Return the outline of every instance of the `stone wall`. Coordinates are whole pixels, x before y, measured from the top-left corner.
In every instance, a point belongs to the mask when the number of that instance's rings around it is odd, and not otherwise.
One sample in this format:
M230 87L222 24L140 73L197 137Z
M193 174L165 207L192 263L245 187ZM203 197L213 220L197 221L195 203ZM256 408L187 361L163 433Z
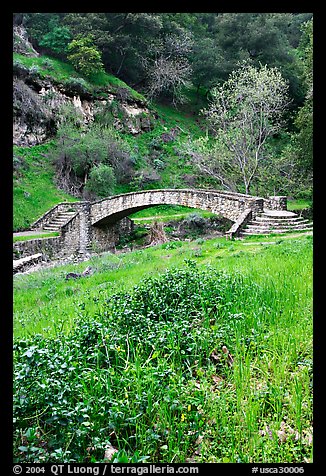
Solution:
M266 199L264 199L264 207L272 210L287 210L287 197L285 196L271 196Z
M22 258L39 253L42 253L46 257L50 259L55 258L59 255L62 249L62 240L60 236L58 237L41 238L22 241L15 242L13 245L13 259L17 260L18 259Z
M13 245L14 260L38 253L42 253L47 258L52 259L61 257L79 252L80 246L80 220L79 213L78 213L73 217L62 227L60 236L34 239L15 242Z
M61 249L59 253L60 257L61 256L69 254L74 254L80 251L80 226L81 222L80 217L80 212L72 218L61 228Z
M115 245L119 240L121 236L129 235L134 228L134 222L127 217L114 224L105 224L101 226L92 226L92 244L91 246L93 251L110 251L115 249Z
M94 251L108 251L114 249L121 236L129 233L133 230L134 224L128 217L113 225L108 225L101 227L92 227L85 213L79 212L66 223L61 229L61 235L56 237L40 238L15 242L13 245L13 259L16 260L40 253L47 259L56 259L66 256Z
M36 264L41 262L43 258L42 252L37 254L33 255L23 258L17 260L13 260L13 273L23 272L27 269Z
M240 230L251 220L253 215L251 209L246 209L238 218L234 223L230 229L226 232L226 236L230 239L234 237L239 235Z

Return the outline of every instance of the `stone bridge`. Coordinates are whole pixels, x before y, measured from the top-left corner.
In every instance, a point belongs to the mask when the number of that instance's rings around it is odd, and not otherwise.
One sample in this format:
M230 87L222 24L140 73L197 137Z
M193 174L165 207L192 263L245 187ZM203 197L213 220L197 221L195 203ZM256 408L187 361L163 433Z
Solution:
M46 252L52 246L55 250L55 255L71 254L76 252L84 253L92 249L100 251L105 251L113 248L119 237L123 233L131 231L133 223L128 216L140 210L161 204L179 205L206 210L228 219L233 223L227 234L231 237L236 236L244 225L263 212L265 208L280 210L286 210L286 197L270 197L266 199L258 197L225 191L186 189L161 189L128 193L109 197L94 202L86 201L60 203L47 212L32 225L31 229L37 230L60 231L60 237L49 238L50 242L46 243L46 239L41 240L41 244L33 248L32 252L39 253L45 246Z
M140 210L161 204L180 205L209 211L222 216L234 222L244 210L249 209L253 211L259 212L263 210L263 199L261 198L236 193L222 192L214 190L171 189L170 189L163 189L159 190L152 190L123 194L106 198L92 203L90 205L91 225L98 226L105 223L114 223Z

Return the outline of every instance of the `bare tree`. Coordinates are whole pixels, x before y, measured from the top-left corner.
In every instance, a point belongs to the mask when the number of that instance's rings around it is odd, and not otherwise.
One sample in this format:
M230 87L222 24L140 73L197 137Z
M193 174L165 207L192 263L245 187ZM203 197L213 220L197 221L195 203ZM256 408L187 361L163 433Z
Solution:
M153 47L154 57L144 59L144 64L148 79L148 95L153 98L164 94L170 96L174 105L184 102L185 99L182 92L183 88L189 86L192 69L187 56L191 51L193 43L192 37L187 33L182 35L172 34L166 36L162 42L156 43Z

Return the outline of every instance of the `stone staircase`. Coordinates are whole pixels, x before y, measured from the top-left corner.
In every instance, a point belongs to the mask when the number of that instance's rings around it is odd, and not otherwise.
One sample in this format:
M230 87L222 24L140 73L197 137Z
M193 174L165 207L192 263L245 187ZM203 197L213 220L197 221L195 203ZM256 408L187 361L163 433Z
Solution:
M47 224L42 227L43 230L52 231L60 231L61 227L69 221L76 213L76 211L62 211L58 213L47 223Z
M295 213L285 210L276 210L264 209L265 211L257 215L254 219L250 221L244 226L239 235L241 237L245 237L251 235L278 233L286 233L290 231L313 231L313 224Z

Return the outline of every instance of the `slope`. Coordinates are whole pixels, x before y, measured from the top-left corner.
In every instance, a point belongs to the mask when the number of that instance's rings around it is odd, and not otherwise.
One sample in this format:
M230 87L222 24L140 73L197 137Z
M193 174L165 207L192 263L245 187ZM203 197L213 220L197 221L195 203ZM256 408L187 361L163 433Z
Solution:
M187 141L189 137L198 137L204 134L198 119L198 111L204 99L194 95L194 91L188 90L189 101L178 110L168 105L149 103L144 97L117 78L103 72L89 79L82 78L70 65L49 56L28 57L14 53L14 66L15 82L20 81L18 86L27 90L27 95L14 99L14 118L19 122L23 113L25 123L19 128L23 131L30 127L30 133L23 144L14 146L14 231L27 229L32 222L49 208L60 201L81 199L59 189L56 183L56 170L50 158L57 145L56 126L52 124L50 132L48 127L49 119L41 117L36 126L30 118L37 107L44 108L44 102L47 109L46 115L51 110L51 120L58 120L58 104L68 100L83 113L86 106L92 111L91 121L88 115L88 124L97 122L100 126L107 127L108 108L99 114L97 107L105 105L113 96L114 108L109 109L110 120L116 127L121 143L125 144L132 156L133 167L131 180L117 181L113 194L128 192L133 190L170 187L176 188L203 185L194 168L179 152L181 144ZM122 114L127 109L137 110L138 106L142 118L130 125L132 118ZM41 134L37 135L37 128L43 121L46 126ZM33 110L28 117L26 111L33 97ZM149 118L144 127L143 117Z

